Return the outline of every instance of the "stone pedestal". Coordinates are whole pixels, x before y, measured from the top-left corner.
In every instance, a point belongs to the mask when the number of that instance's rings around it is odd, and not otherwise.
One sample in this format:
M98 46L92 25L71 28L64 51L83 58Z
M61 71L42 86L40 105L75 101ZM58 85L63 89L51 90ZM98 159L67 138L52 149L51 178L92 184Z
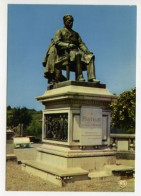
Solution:
M109 165L113 165L116 163L115 152L109 148L110 142L110 115L109 104L117 98L113 95L105 88L105 85L85 82L81 82L67 81L68 82L63 82L51 87L41 96L36 98L39 102L45 105L45 110L43 111L42 140L44 144L38 148L38 152L36 161L25 161L23 169L59 185L62 187L63 183L80 180L87 180L94 176L98 177L98 171L103 171L106 177L110 173L106 173L105 166Z
M82 148L93 147L99 147L106 146L110 144L110 115L109 104L117 98L113 95L102 85L97 87L94 83L82 82L66 81L58 84L57 88L52 89L45 92L43 96L37 98L37 100L41 102L45 105L45 109L43 112L43 129L42 138L43 142L47 143L60 145L67 146L73 146Z

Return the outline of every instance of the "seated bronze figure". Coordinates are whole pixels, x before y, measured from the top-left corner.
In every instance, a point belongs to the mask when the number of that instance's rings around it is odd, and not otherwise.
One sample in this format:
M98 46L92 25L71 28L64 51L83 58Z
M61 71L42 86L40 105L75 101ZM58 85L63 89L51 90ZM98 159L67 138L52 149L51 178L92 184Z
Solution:
M72 16L70 15L66 15L63 17L64 23L64 28L57 30L54 39L51 40L51 43L48 48L47 52L43 61L43 65L45 68L44 77L48 79L48 83L52 84L60 82L67 80L69 80L69 75L70 71L76 72L75 73L75 77L76 81L85 81L83 77L83 71L87 71L87 74L88 82L93 82L97 83L100 81L96 80L95 71L95 67L94 63L95 57L91 51L89 51L85 44L83 42L79 34L73 30L72 31L73 21L74 21ZM67 78L62 75L62 70L66 70L67 76Z

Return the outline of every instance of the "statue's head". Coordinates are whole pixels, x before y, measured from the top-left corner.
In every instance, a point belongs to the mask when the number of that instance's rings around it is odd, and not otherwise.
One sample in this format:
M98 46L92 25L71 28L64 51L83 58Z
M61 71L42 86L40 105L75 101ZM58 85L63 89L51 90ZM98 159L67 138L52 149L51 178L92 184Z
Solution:
M66 14L68 15L64 15L63 19L64 23L65 26L70 29L72 28L74 19L73 19L72 15Z

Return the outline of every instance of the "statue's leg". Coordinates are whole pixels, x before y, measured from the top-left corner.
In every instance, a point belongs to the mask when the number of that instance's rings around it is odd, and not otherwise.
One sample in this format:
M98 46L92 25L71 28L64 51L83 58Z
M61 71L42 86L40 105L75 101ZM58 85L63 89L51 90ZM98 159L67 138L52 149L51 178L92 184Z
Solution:
M62 82L67 80L65 76L62 74L62 70L61 70L55 68L55 79L54 77L55 83Z
M96 83L100 81L96 80L95 68L94 59L93 57L90 62L87 66L87 74L88 82L96 82Z
M66 56L68 60L67 59L66 72L66 76L67 80L69 80L70 74L70 69L69 65L70 59L70 55L68 51L66 49L65 51L65 56Z
M95 79L96 78L95 74L95 70L94 59L92 58L90 62L87 66L87 73L88 81L92 79Z
M55 82L55 73L50 74L52 73L48 74L48 76L45 75L44 77L48 79L48 84L54 84Z
M61 70L55 68L55 81L56 83L60 81L59 80L61 74Z
M77 52L75 57L76 61L76 73L77 79L75 80L80 81L85 81L83 77L81 65L81 55L78 51L78 54Z
M66 65L66 72L67 80L69 80L70 74L69 65Z
M77 75L77 69L75 70L75 80L77 80L78 77L78 75ZM76 67L77 68L77 67Z

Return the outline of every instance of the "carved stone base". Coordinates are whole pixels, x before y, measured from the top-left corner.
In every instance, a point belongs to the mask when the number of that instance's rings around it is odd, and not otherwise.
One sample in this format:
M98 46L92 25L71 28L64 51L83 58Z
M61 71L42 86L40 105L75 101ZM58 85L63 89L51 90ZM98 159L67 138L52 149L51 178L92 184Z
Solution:
M45 91L43 95L37 98L38 101L45 105L45 109L43 112L43 129L42 138L43 142L68 146L72 145L73 146L83 146L110 145L110 114L109 105L112 101L116 100L116 96L112 95L105 87L101 87L97 86L102 84L96 84L88 82L80 82L68 81L57 84L57 88L50 90Z
M76 149L72 149L69 147L58 146L50 144L44 144L38 148L37 157L36 161L23 161L23 170L27 171L28 173L32 173L33 175L37 175L42 178L56 184L56 185L61 186L65 185L67 183L78 181L90 180L92 171L94 172L103 171L104 175L111 176L105 170L105 165L114 165L116 161L115 157L115 153L109 149L101 150L82 150L78 148Z
M134 172L134 167L131 167L123 165L116 165L116 161L115 152L109 149L101 150L102 149L96 150L90 150L72 149L69 147L65 147L47 144L44 144L38 148L37 159L34 161L28 160L30 161L23 161L22 169L27 172L33 175L38 176L43 179L51 182L61 187L68 183L74 183L79 181L83 181L87 182L94 179L100 179L104 177L110 177L114 180L113 176L128 176L132 177Z
M110 141L110 114L109 105L112 101L116 100L116 96L113 95L106 89L104 84L85 82L66 81L49 87L50 90L48 90L41 96L36 99L44 105L45 105L45 109L43 113L42 140L44 143L38 150L36 161L25 161L23 169L28 172L41 177L54 183L62 187L66 183L85 180L89 180L92 178L112 175L112 172L107 172L104 167L108 166L115 165L116 161L115 153L109 149Z

